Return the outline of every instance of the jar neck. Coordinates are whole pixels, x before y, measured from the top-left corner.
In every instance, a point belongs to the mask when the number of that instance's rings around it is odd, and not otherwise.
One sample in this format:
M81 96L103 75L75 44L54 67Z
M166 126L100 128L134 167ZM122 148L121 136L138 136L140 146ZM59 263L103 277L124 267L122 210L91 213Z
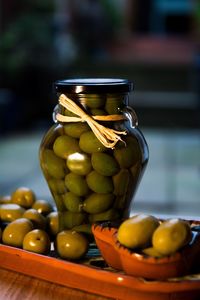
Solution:
M116 128L118 120L120 123L126 119L123 113L126 97L121 95L117 96L112 94L105 96L99 94L92 97L88 97L88 95L79 95L78 99L73 99L65 94L61 94L59 98L59 104L62 108L63 111L57 111L55 108L54 112L55 120L62 123L71 122L86 122L92 130L95 135L104 146L108 148L113 148L118 141L121 140L120 135L126 135L126 130L120 130ZM106 121L110 121L110 126L101 125L98 121L102 122ZM94 109L96 112L95 114Z
M73 101L86 112L90 115L108 115L121 114L124 107L128 105L128 93L113 93L111 94L65 94L67 97ZM64 108L59 105L59 111L63 114L67 116L74 116L74 114L68 110Z

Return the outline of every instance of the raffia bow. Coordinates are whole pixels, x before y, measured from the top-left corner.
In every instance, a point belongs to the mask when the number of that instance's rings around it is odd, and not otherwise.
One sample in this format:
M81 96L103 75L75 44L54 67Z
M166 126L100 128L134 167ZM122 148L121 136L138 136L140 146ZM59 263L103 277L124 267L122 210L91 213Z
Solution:
M59 104L66 108L68 110L76 115L77 115L77 117L71 116L65 116L59 113L56 114L56 119L61 122L87 122L87 123L90 127L95 135L98 139L105 147L109 148L113 148L120 139L122 142L120 135L127 135L126 131L119 131L109 128L106 127L98 123L96 120L101 121L118 121L123 120L126 118L122 115L118 115L96 116L91 116L89 115L85 112L73 101L65 95L61 94L59 98Z

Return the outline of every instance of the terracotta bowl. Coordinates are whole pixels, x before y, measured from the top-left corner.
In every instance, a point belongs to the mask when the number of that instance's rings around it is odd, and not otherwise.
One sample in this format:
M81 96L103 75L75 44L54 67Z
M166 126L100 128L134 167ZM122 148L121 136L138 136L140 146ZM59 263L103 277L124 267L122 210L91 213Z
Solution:
M102 256L105 260L108 265L115 269L123 271L128 275L132 275L138 277L143 277L149 279L157 279L161 280L173 277L178 277L190 274L194 266L197 265L197 260L200 264L200 231L199 226L193 227L192 234L193 236L191 242L180 251L172 255L160 258L151 257L143 254L134 252L123 246L117 241L117 228L112 227L107 223L101 223L103 224L93 225L92 230L98 247L100 251Z

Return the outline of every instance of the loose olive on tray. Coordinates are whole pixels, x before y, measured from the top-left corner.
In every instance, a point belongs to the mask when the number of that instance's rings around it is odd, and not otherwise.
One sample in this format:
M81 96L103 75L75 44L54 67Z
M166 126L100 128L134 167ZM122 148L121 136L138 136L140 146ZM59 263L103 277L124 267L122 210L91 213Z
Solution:
M80 233L70 230L65 230L58 233L56 239L55 243L55 247L60 257L64 259L71 260L76 260L82 258L86 253L88 251L89 243L86 237Z
M25 208L30 208L34 203L36 199L35 194L31 189L24 187L20 187L13 192L11 196L11 203L14 203L19 205Z
M29 209L27 209L24 213L22 217L30 220L33 224L34 228L41 229L45 230L46 226L46 218L40 213L35 209L33 208Z
M21 206L17 204L11 203L7 203L9 204L1 204L0 207L0 220L4 222L9 222L14 221L14 220L19 218L22 217L25 211L25 209Z
M0 204L6 204L11 203L11 196L10 195L6 195L4 196L0 196Z
M77 199L79 203L79 197L69 192L68 192L65 199L66 208L71 208L63 212L53 211L53 208L48 201L35 198L33 205L27 209L17 204L11 203L6 203L0 204L0 219L2 226L0 228L0 239L3 244L23 249L32 252L47 255L50 253L51 243L55 244L55 250L58 256L64 259L75 260L79 259L85 255L88 249L89 243L92 239L91 224L87 223L86 212L82 209L78 211L78 202L75 206L74 200ZM28 191L28 195L33 194L33 190L22 187L16 190L17 194L24 195L24 191Z
M37 210L40 213L45 216L49 214L49 213L53 211L53 207L52 206L49 202L49 201L42 199L36 199L36 200L32 206L32 208Z
M23 240L23 249L32 252L42 254L48 254L50 250L51 244L51 242L49 236L46 231L45 231L41 229L35 229L30 231L25 235L25 236Z
M4 230L2 236L2 240L4 244L8 245L22 248L23 244L23 240L26 234L34 228L33 225L31 221L25 218L21 218L17 219L8 224Z

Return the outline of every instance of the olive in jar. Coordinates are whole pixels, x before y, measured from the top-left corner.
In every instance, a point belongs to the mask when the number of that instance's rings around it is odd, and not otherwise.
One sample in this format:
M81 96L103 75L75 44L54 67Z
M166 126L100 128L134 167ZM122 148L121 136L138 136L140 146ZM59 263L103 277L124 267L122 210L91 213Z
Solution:
M85 179L83 176L75 174L71 172L72 173L67 174L65 178L65 182L67 189L76 195L81 197L87 195L89 192L89 188Z
M104 176L93 170L93 171L88 174L86 178L87 183L90 189L95 192L98 193L106 194L108 193L112 193L113 189L113 185L112 178L107 176Z
M80 150L77 139L71 137L66 135L62 135L58 137L57 138L53 145L53 149L56 155L64 159L68 159L66 158L71 154L76 152L80 152Z
M80 138L79 145L82 151L90 154L96 152L102 152L106 150L106 147L100 142L92 131L88 131L84 133L80 136Z
M115 158L110 155L106 153L93 153L91 159L92 165L94 169L95 170L99 173L104 176L112 176L116 174L119 170L119 166Z

